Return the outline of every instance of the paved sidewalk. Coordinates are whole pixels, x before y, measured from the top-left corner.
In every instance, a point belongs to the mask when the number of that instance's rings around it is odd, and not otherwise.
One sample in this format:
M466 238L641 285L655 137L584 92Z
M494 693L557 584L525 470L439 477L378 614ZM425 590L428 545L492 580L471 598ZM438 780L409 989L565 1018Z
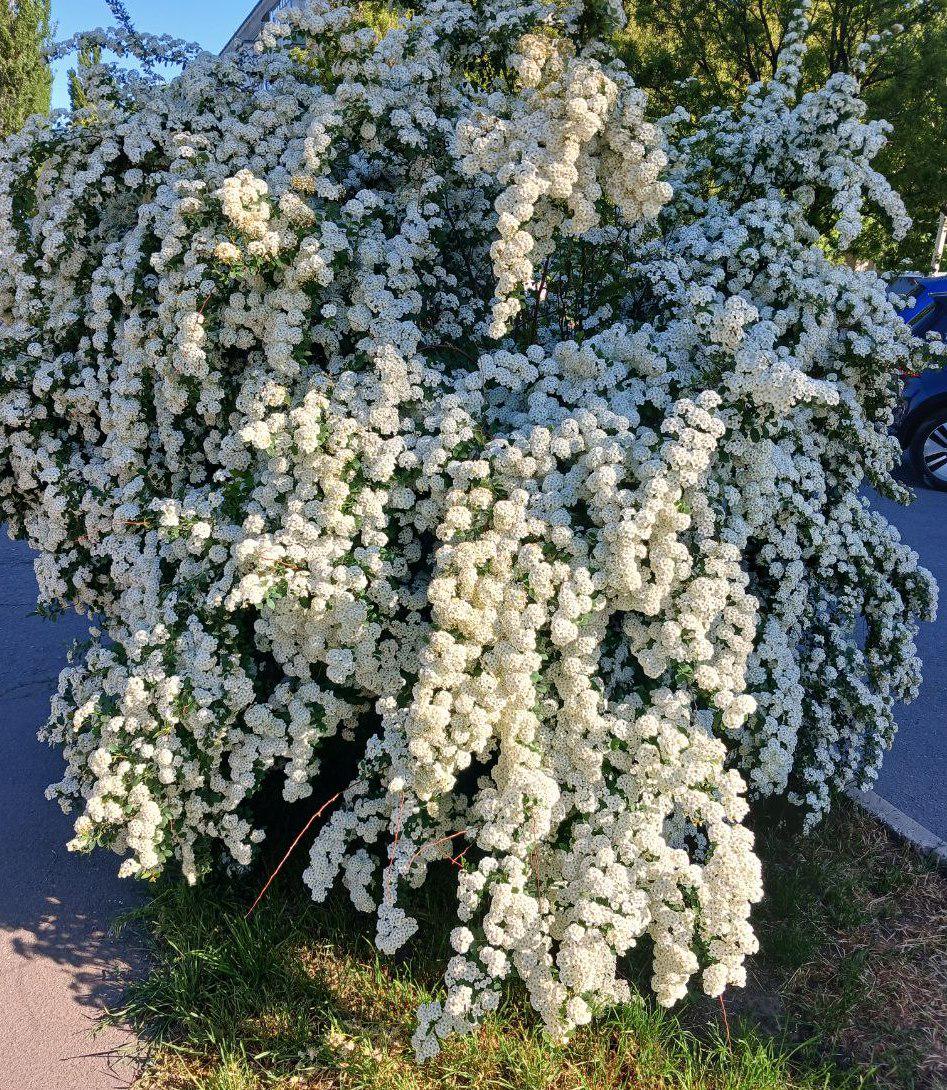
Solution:
M128 1063L108 1054L125 1042L124 1034L112 1029L90 1037L98 1012L117 995L111 983L131 952L108 935L110 921L137 896L134 884L117 880L117 856L78 856L66 851L72 821L43 797L46 786L62 777L62 758L34 737L45 718L68 647L85 629L79 617L65 617L53 623L29 615L37 599L30 552L19 542L10 542L3 527L0 536L0 798L0 1011L1 1090L113 1090L130 1085L131 1073Z

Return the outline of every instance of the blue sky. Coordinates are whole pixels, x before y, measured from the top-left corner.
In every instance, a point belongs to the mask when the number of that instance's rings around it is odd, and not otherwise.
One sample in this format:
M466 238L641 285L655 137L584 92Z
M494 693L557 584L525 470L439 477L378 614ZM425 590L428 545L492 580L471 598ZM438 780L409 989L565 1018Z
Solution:
M176 37L198 42L206 48L216 51L225 43L252 7L254 0L125 0L125 4L137 29L157 33L167 33ZM111 16L104 0L52 0L52 17L56 27L56 39L65 39L80 31L112 24ZM66 73L70 65L68 59L57 63L54 74L53 107L68 106Z

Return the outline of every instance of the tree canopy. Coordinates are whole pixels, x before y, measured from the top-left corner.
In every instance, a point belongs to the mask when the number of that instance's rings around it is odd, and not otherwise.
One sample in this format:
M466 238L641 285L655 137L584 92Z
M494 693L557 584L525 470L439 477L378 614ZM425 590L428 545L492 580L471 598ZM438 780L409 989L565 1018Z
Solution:
M0 4L0 135L7 135L18 130L31 114L48 112L50 104L52 77L44 49L50 38L50 0L10 0Z

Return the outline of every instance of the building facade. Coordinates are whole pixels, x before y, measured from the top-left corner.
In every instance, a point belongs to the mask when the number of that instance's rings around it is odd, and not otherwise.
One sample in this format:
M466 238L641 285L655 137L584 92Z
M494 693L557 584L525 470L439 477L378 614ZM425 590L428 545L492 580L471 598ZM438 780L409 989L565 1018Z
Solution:
M220 52L226 53L256 40L263 25L277 13L289 7L300 6L304 0L258 0L258 1Z

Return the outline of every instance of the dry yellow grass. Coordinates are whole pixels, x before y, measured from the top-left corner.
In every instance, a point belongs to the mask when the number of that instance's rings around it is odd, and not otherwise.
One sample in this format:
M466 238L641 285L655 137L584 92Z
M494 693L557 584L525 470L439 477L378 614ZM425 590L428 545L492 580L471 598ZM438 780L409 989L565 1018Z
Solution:
M841 866L838 896L851 898L829 907L821 924L820 949L782 982L783 994L796 1012L820 1025L827 1045L873 1072L874 1084L880 1087L944 1090L947 1085L947 877L875 821L849 808L806 846L810 861L825 871Z

